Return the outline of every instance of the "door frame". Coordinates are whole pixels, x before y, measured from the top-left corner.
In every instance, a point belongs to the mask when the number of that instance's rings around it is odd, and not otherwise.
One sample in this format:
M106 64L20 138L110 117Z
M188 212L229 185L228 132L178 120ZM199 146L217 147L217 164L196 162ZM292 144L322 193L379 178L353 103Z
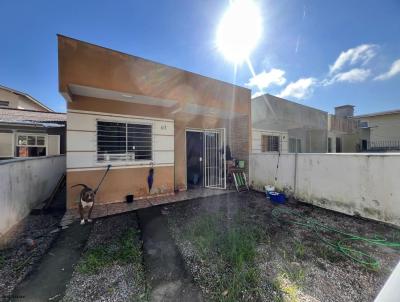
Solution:
M227 178L226 171L226 129L225 127L219 128L212 128L208 129L198 128L192 128L189 127L185 128L185 133L184 137L185 137L184 141L185 141L184 145L185 151L184 150L185 164L185 172L186 186L186 190L188 190L187 171L187 132L199 132L204 134L206 132L210 132L214 131L217 132L221 130L223 130L224 150L224 168L223 166L224 172L224 184L223 188L212 187L208 187L208 188L213 189L226 189L226 182ZM203 168L202 166L203 172L203 183L202 187L205 188L205 180L204 182L205 174L205 154L203 154ZM203 144L205 143L205 139L203 136Z

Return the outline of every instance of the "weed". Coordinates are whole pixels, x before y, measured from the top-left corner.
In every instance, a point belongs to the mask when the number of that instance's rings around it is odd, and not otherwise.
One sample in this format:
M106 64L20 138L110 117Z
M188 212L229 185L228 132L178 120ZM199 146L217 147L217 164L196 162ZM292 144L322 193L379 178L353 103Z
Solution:
M306 251L305 245L300 242L296 242L295 245L295 256L300 259L303 259L305 254L305 249Z
M95 247L86 251L79 263L77 268L79 272L88 274L95 273L102 268L115 263L136 263L141 261L141 252L140 247L137 241L137 234L132 230L128 230L114 242L106 246Z
M299 289L296 283L290 281L288 277L285 273L280 273L278 277L273 280L273 285L276 291L278 291L279 295L275 297L276 302L277 301L285 301L285 300L281 294L283 294L288 297L288 301L294 302L298 301L298 297Z
M226 230L219 222L217 215L207 215L198 217L190 224L184 234L185 238L194 244L195 248L199 251L203 261L209 263L213 263L219 272L219 279L213 284L214 288L213 292L214 300L227 302L232 301L249 300L249 298L258 294L259 273L254 263L256 252L256 245L262 239L264 235L261 229L243 224L239 224L236 219Z

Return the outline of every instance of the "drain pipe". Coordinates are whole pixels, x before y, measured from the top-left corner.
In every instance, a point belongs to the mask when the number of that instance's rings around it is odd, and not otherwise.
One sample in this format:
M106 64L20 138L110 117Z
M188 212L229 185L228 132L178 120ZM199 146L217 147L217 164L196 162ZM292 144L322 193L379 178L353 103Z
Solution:
M298 154L296 151L295 155L294 172L294 182L293 195L295 198L296 193L297 183L297 166L298 158Z

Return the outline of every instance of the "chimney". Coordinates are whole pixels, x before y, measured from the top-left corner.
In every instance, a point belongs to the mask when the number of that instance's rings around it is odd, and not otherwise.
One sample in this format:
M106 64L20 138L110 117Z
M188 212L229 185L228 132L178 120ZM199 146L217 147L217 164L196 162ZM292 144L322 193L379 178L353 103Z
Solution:
M354 115L354 106L352 105L345 105L341 106L335 107L335 116L343 118L347 118L355 116Z

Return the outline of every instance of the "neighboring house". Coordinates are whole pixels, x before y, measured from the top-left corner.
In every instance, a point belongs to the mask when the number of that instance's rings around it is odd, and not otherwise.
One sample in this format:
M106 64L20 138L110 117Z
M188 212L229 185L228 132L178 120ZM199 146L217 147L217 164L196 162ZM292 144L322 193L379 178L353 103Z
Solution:
M323 111L267 94L252 99L251 109L252 113L252 153L269 152L293 153L312 152L326 152L327 144L327 113Z
M0 85L0 160L8 159L18 157L33 157L55 155L62 154L65 149L65 127L66 115L61 113L56 113L29 95Z
M354 119L354 105L345 105L341 106L335 107L335 115L329 114L328 117L328 138L327 153L340 153L344 152L349 153L357 152L358 146L358 136L359 136L357 127L358 123Z
M189 72L102 47L58 35L59 61L59 90L67 101L67 207L76 207L80 188L70 188L74 184L83 183L95 188L107 165L111 164L112 168L96 197L99 203L106 203L124 201L129 193L137 198L167 194L197 186L203 187L226 188L225 162L228 156L248 161L251 141L250 120L250 90ZM150 191L149 184L153 177L153 183ZM152 178L151 167L155 171Z
M359 130L359 150L363 152L400 152L400 109L398 110L394 110L374 113L356 116L353 118L358 122Z
M369 114L354 116L354 105L345 105L343 106L335 107L335 115L329 115L328 131L328 152L344 152L348 153L359 152L400 152L400 110L394 110Z

